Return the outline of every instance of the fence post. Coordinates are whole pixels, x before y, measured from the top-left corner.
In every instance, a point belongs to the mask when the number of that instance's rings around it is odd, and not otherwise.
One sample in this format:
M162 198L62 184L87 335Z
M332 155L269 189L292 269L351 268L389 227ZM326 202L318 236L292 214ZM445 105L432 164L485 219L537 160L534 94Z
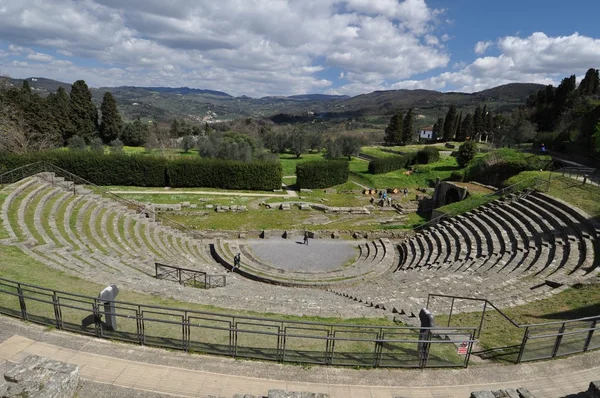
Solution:
M102 335L102 331L100 317L100 313L98 304L98 300L94 298L93 305L94 324L96 335L99 338L103 337Z
M455 298L453 297L451 302L451 306L450 310L449 315L447 326L448 327L450 327L452 314L453 312L453 308L455 300Z
M21 312L21 316L23 320L28 320L27 309L23 291L20 284L17 285L17 290Z
M555 358L561 343L563 334L565 330L566 326L566 322L565 324L564 322L559 330L559 334L557 336L554 348L553 347L552 358Z
M190 325L187 311L184 311L184 317L182 321L182 325L183 331L182 329L183 337L183 345L185 352L189 352L190 342Z
M529 327L526 327L523 338L518 356L516 362L517 364L521 363L524 352L527 342L529 338Z
M335 349L335 330L333 326L331 326L327 333L326 348L326 365L332 365Z
M480 337L484 321L484 317L486 312L487 306L487 299L484 303L484 305L479 327L477 337L478 338Z
M588 335L585 342L583 351L585 352L588 350L589 346L590 343L597 324L597 319L594 319L592 323L590 331L589 330Z
M373 367L378 368L380 365L382 355L383 343L383 328L380 328L380 330L377 337L375 341L375 349Z
M141 306L138 305L138 307L136 310L136 319L138 338L140 345L144 345L145 343L145 335L143 317L142 313Z
M59 301L55 291L53 291L53 296L52 298L55 317L57 330L58 329L62 329L62 315L61 313Z
M287 331L286 330L282 323L282 324L278 325L278 336L277 361L280 362L284 362L285 360L286 346L286 335Z
M473 329L470 336L470 339L464 365L464 368L468 368L468 366L470 359L471 354L473 346L473 342L475 339L475 334L477 330L475 329Z

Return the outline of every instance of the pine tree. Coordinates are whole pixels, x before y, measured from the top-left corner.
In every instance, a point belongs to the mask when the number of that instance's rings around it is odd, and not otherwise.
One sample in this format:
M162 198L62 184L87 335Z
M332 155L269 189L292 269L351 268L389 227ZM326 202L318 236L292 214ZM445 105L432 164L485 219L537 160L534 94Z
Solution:
M117 104L113 96L110 92L106 92L103 97L103 100L101 106L102 121L100 125L100 137L105 144L107 144L118 138L123 126L122 119L120 114L117 108Z
M443 141L447 142L453 139L453 130L455 118L457 117L456 112L456 107L452 104L449 109L444 122L443 131Z
M413 108L410 108L407 113L404 117L402 126L401 145L405 145L411 142L413 137Z
M96 107L92 101L92 95L86 83L82 80L77 80L72 86L70 96L70 119L76 134L88 142L93 138L98 135L98 112Z

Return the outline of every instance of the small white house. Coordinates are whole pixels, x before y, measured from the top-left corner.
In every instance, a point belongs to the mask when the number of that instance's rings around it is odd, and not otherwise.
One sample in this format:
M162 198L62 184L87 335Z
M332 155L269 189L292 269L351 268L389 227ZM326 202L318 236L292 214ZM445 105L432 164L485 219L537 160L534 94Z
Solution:
M420 130L419 134L419 138L422 139L430 140L433 139L433 126L427 126L429 127L424 127Z

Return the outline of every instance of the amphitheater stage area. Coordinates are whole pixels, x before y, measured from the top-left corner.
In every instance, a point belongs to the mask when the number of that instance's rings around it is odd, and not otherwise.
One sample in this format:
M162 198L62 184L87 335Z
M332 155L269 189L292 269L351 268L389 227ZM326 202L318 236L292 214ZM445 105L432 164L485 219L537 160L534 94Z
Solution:
M274 238L262 240L248 240L246 244L256 258L267 264L274 264L279 268L288 271L301 271L306 272L327 271L342 267L359 256L357 241L330 240L320 239L309 239L308 245L303 244L303 236L298 235L287 239L279 238Z
M507 366L495 364L479 365L460 370L437 370L424 372L420 370L379 369L363 370L344 368L287 366L279 364L235 360L231 358L197 355L115 343L48 329L1 316L0 321L0 371L30 355L38 355L79 365L82 382L77 397L84 398L108 396L157 398L168 396L191 397L231 397L244 395L265 396L268 390L306 391L329 394L331 398L365 397L380 398L411 398L421 397L466 398L474 391L525 387L537 398L579 397L582 391L586 391L590 381L600 379L600 351L559 360Z

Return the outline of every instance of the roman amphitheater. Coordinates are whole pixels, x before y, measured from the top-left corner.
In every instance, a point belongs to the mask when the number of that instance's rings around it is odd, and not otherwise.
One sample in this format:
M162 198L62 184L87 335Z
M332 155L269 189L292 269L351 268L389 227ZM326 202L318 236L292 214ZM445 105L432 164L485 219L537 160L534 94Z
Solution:
M404 238L364 233L351 237L300 231L249 233L233 237L195 231L154 213L150 209L53 170L22 175L2 185L1 219L6 235L0 244L22 250L32 261L53 268L47 278L61 280L61 290L15 280L3 271L0 283L1 322L0 365L34 353L79 364L84 379L107 383L123 396L138 391L186 396L263 396L267 390L311 391L337 397L467 396L472 391L526 386L535 396L563 396L584 390L600 369L598 316L525 324L505 314L512 309L554 298L563 291L598 282L596 253L600 253L600 225L582 210L537 189L499 194L494 201L456 217L443 217L407 233ZM91 290L86 294L73 294L73 285L83 281L104 287L115 284L120 292L112 306ZM136 364L154 377L129 382L119 376ZM432 319L422 309L427 308L433 315L434 325L425 324ZM114 344L97 337L131 344ZM149 297L153 300L139 303L139 297ZM53 330L42 329L31 324L45 325Z

